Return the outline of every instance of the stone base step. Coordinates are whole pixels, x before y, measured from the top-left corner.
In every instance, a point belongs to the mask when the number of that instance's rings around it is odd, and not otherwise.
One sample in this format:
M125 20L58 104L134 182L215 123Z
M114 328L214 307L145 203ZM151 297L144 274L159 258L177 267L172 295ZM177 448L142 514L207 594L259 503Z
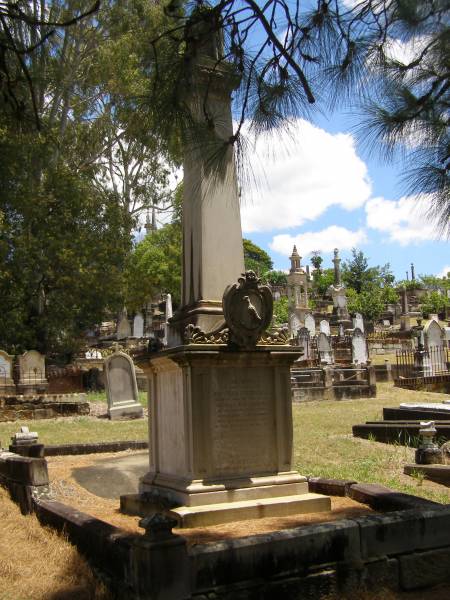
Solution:
M177 519L181 528L202 527L243 520L272 517L283 517L298 514L331 511L331 500L328 496L312 493L303 494L280 497L265 498L257 500L245 500L241 501L190 507L184 506L175 508L170 511L173 517Z

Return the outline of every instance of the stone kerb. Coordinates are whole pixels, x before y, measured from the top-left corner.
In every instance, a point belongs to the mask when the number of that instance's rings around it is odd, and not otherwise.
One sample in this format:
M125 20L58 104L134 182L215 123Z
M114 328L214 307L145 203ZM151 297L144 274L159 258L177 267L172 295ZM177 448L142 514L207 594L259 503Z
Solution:
M131 358L125 353L121 352L117 350L105 359L104 368L106 375L106 390L108 405L108 417L112 420L117 420L133 418L139 418L143 416L143 408L139 401L138 389L134 364Z

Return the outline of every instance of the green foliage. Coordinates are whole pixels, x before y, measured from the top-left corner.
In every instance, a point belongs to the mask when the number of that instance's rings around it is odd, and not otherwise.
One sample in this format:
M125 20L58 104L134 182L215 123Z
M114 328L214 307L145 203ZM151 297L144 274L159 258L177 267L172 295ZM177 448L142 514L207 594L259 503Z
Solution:
M316 271L316 272L320 272L322 263L323 263L323 259L320 255L318 251L313 251L312 254L310 261Z
M360 313L367 320L374 320L379 319L384 309L385 304L380 290L374 289L370 291L364 291L360 293L356 292L352 287L347 290L348 309L351 314Z
M369 291L373 288L391 287L394 282L394 276L390 269L389 263L381 267L380 266L368 267L368 259L363 252L353 247L352 252L352 259L348 261L344 261L342 265L342 278L347 287L352 289L359 293L363 291Z
M273 270L265 273L265 278L266 282L273 286L287 286L287 276L285 272L278 270Z
M284 324L288 323L288 310L289 302L287 297L281 297L280 299L274 300L273 307L273 322L275 326L280 326Z
M329 286L333 284L334 280L334 269L328 269L320 270L316 269L313 273L313 286L314 290L317 294L322 296L326 294Z
M259 277L266 276L267 272L272 270L273 266L273 263L269 255L262 249L248 239L243 239L245 270L253 270Z
M139 310L151 297L160 292L171 293L175 303L179 303L181 287L181 265L182 233L180 223L176 222L164 226L156 231L149 234L140 242L136 246L128 259L126 271L126 304L132 310Z
M428 315L433 313L438 314L443 313L450 305L450 301L444 294L440 294L436 291L431 291L425 295L422 299L422 304L421 308L424 315Z
M405 289L408 290L423 289L424 285L423 284L420 280L416 279L414 280L399 280L397 283L397 289L407 288Z
M0 202L2 221L0 232L0 294L2 298L2 310L0 314L0 346L14 352L35 348L46 353L50 351L70 354L77 346L77 340L82 332L104 318L107 310L117 308L121 305L122 271L126 253L130 245L129 222L123 212L111 196L100 194L89 179L60 163L46 164L46 159L53 149L44 136L20 135L10 129L0 140L0 178L3 187Z

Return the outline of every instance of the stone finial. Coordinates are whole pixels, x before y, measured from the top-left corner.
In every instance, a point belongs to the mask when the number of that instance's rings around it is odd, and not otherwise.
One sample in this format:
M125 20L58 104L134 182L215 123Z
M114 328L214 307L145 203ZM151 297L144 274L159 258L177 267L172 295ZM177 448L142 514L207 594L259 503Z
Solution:
M414 265L415 264L411 263L411 280L414 281L415 281L415 270Z
M291 263L291 267L290 272L292 273L296 272L300 272L301 268L301 258L302 258L299 254L297 250L296 245L294 245L292 253L290 257L289 256Z

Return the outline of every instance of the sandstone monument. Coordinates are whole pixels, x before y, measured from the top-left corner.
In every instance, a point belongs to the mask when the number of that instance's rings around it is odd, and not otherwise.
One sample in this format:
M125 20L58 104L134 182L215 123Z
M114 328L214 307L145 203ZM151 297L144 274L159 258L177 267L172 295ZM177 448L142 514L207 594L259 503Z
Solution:
M169 348L152 356L143 367L149 375L150 421L150 470L140 481L141 503L163 500L181 527L212 524L242 519L329 510L330 498L308 492L307 480L292 467L292 447L293 439L290 367L301 354L300 349L289 345L289 331L266 332L272 317L273 302L270 288L263 286L253 271L243 272L243 251L233 150L229 145L223 158L212 170L205 154L188 146L185 151L185 192L183 208L183 290L181 307L169 323L176 335L169 335ZM204 112L198 110L199 101L205 99L205 86L208 85L207 110L219 124L214 132L220 143L233 135L230 96L237 83L236 74L228 63L216 63L216 44L196 46L189 65L191 86L187 99L193 118L205 127ZM127 511L127 497L122 497L122 505Z
M294 245L292 253L290 257L291 265L290 271L287 277L287 281L289 305L289 323L291 335L295 336L300 328L305 322L305 316L308 311L308 275L301 265L301 257L298 253L296 246Z

